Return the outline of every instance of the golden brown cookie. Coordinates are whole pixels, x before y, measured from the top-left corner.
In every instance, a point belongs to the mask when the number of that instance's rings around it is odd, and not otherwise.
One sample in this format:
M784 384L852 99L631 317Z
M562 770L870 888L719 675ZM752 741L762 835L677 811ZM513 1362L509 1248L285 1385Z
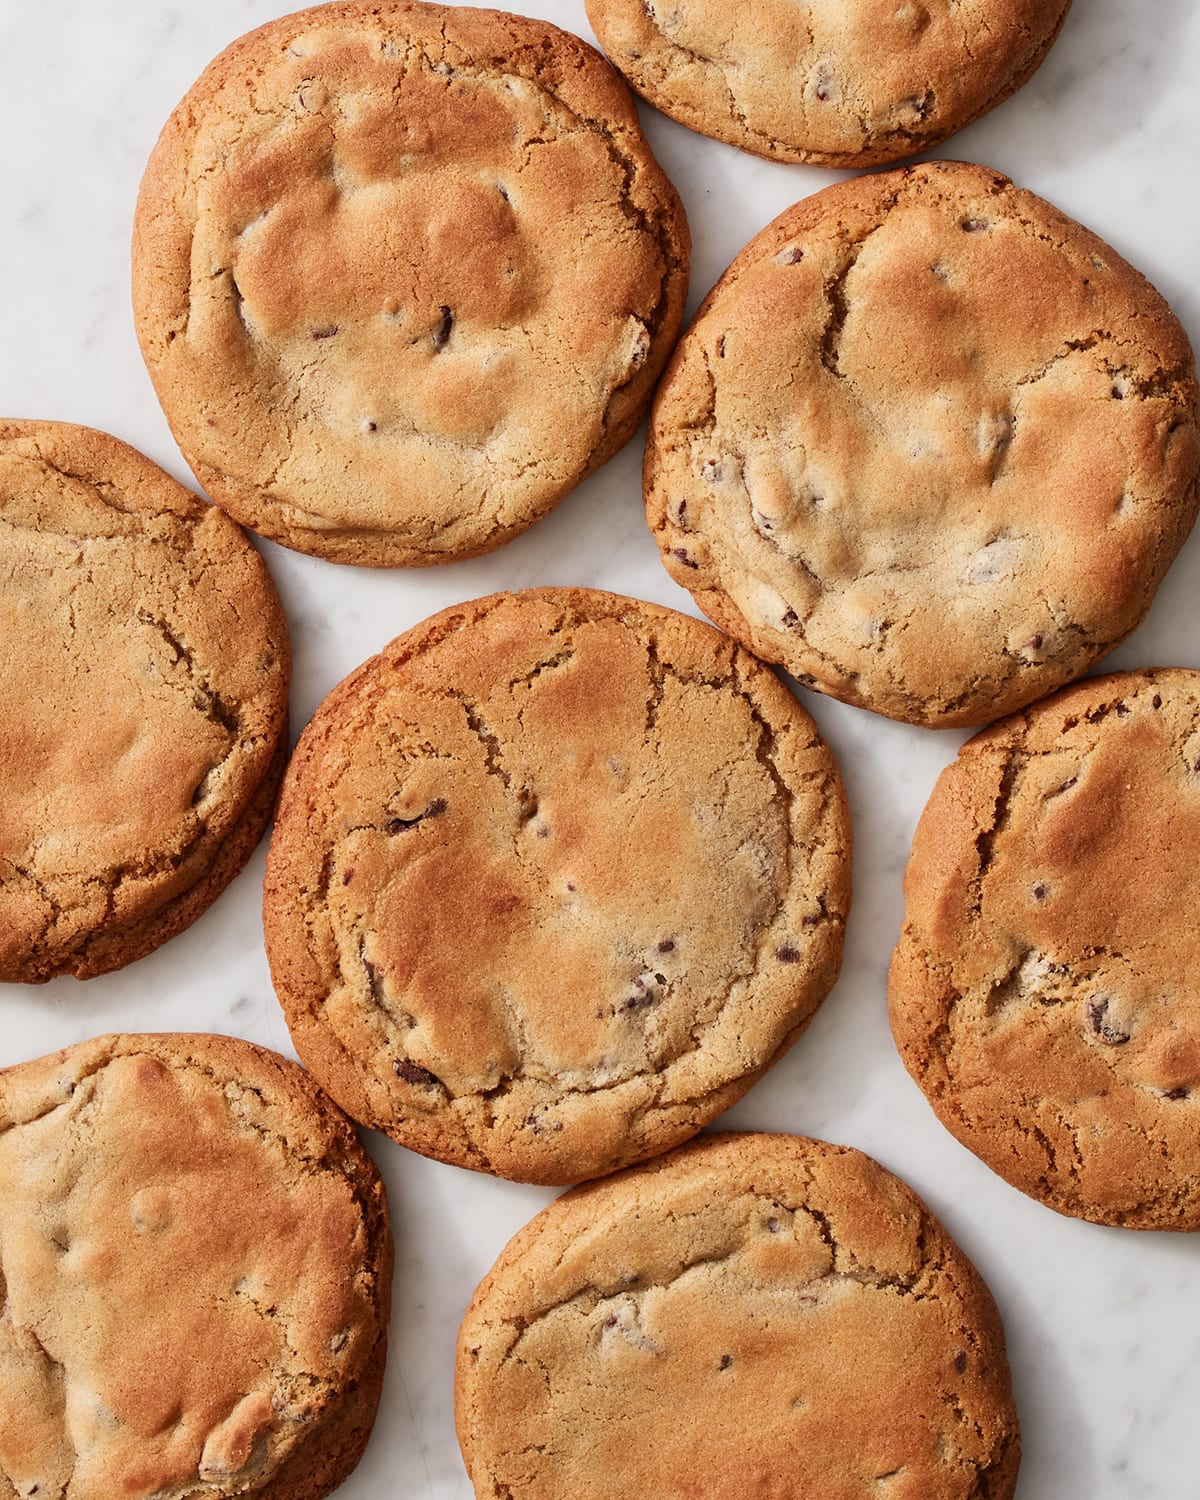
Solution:
M290 547L346 562L380 566L439 563L492 550L530 526L631 437L676 336L686 293L689 238L681 204L644 142L628 90L604 60L576 37L538 20L454 6L348 0L281 18L237 41L211 64L168 121L143 178L134 231L134 313L143 353L173 432L202 485L238 520Z
M0 980L38 982L66 972L84 978L128 964L183 929L204 911L245 863L266 825L285 760L290 656L286 622L265 565L236 525L134 450L101 432L58 423L4 422L0 424Z
M1186 335L1158 293L1099 239L997 173L972 165L939 162L838 184L784 212L744 250L711 293L677 351L657 395L645 460L646 510L669 572L723 629L812 687L895 718L935 726L976 724L1019 707L1081 674L1137 626L1195 517L1200 469L1195 366Z
M833 6L806 0L760 0L738 8L713 0L586 0L587 15L602 45L635 89L661 110L701 133L775 160L847 167L886 163L927 150L1003 101L1029 78L1042 61L1066 17L1070 0L847 0Z
M1078 684L971 739L939 780L918 828L906 877L907 911L889 982L892 1025L904 1062L949 1130L1014 1186L1065 1214L1134 1228L1200 1230L1200 963L1194 916L1200 897L1200 672L1160 670L1114 674Z
M407 633L337 686L304 732L289 769L268 860L264 920L271 971L297 1049L318 1080L352 1116L422 1153L506 1177L559 1184L602 1174L674 1146L735 1101L798 1036L837 976L849 893L849 824L839 775L810 718L768 669L706 625L656 606L586 589L547 589L493 596L447 610Z
M662 1159L560 1197L512 1240L478 1290L459 1335L455 1413L464 1458L479 1500L825 1500L1007 1500L1015 1485L1020 1446L1000 1319L978 1274L914 1193L859 1151L784 1135L726 1135L702 1139Z
M370 1433L383 1377L393 1252L382 1183L349 1124L297 1066L263 1049L224 1036L124 1036L98 1038L0 1074L0 1494L49 1500L112 1500L115 1496L262 1497L266 1500L320 1500L356 1465Z

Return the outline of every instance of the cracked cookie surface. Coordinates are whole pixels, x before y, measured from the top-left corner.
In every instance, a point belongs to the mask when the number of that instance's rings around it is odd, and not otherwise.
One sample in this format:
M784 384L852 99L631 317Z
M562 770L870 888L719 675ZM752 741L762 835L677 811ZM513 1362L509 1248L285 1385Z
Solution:
M304 733L288 771L268 860L264 922L270 967L297 1049L316 1077L353 1117L430 1156L521 1180L564 1183L602 1174L675 1145L740 1097L801 1031L837 976L849 893L849 823L838 770L809 717L769 670L708 626L660 607L591 590L549 589L494 596L444 611L400 638L335 688Z
M383 566L444 562L497 548L537 520L633 434L678 331L686 291L689 241L682 205L646 146L626 86L594 49L547 23L490 11L416 4L335 3L284 18L244 37L213 62L167 123L143 180L134 234L134 313L143 354L177 442L209 495L242 522L288 546L344 562Z
M664 112L699 132L775 160L848 168L887 163L931 148L1005 99L1029 78L1042 61L1066 17L1070 0L851 0L836 6L807 0L755 0L755 4L733 9L721 0L586 0L587 15L603 47L634 88Z
M117 1495L193 1500L252 1495L269 1500L318 1500L341 1482L358 1461L370 1431L382 1381L390 1300L392 1248L382 1183L349 1124L297 1066L259 1047L223 1036L123 1036L102 1037L0 1074L0 1500L110 1500Z
M709 1137L615 1178L574 1190L547 1208L512 1240L478 1290L459 1333L455 1414L464 1458L479 1500L727 1500L1009 1500L1015 1484L1020 1446L999 1316L979 1276L913 1192L858 1151L795 1137L750 1134Z
M242 867L266 826L285 759L290 657L286 621L264 563L238 528L134 450L101 432L57 423L3 422L0 426L0 967L0 980L39 982L65 972L87 978L137 959L194 921Z
M934 163L839 184L787 210L743 251L709 296L680 344L657 395L644 466L647 514L669 572L722 628L811 687L898 719L935 726L977 724L1020 707L1084 672L1139 624L1195 517L1200 469L1195 366L1186 335L1154 288L1093 235L995 172L962 163Z
M919 824L906 877L907 911L888 986L893 1028L904 1062L949 1130L1010 1183L1061 1212L1100 1222L1149 1229L1200 1230L1200 969L1193 916L1200 897L1200 673L1175 669L1113 674L1078 684L970 740L939 780Z

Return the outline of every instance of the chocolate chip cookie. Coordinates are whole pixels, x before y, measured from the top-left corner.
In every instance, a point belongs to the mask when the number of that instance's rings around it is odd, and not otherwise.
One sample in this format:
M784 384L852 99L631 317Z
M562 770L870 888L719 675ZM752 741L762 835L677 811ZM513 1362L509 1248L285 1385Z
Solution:
M632 100L617 73L580 39L538 20L454 6L348 0L281 18L237 41L211 64L168 121L143 178L134 231L134 304L139 341L170 426L200 482L236 519L286 545L339 561L383 567L443 562L492 550L531 525L632 436L677 333L686 291L689 241L682 205L643 141Z
M833 6L807 0L758 0L736 8L716 0L586 0L588 17L602 45L636 90L660 109L699 132L774 160L848 168L886 163L927 150L1003 101L1029 78L1043 60L1067 15L1069 0L848 0Z
M1110 1224L1149 1229L1200 1230L1200 965L1193 915L1200 900L1200 672L1162 670L1114 674L1078 684L971 739L939 780L918 828L906 877L907 911L889 982L892 1025L904 1062L949 1130L1011 1184L1063 1213Z
M801 1032L838 973L849 890L847 811L838 771L811 720L769 670L709 626L656 606L586 589L547 589L487 598L447 610L402 636L334 689L303 734L288 772L268 860L265 900L266 951L296 1047L318 1080L354 1118L429 1156L520 1180L562 1184L602 1174L676 1145L741 1096Z
M999 1316L977 1273L913 1192L858 1151L788 1136L728 1135L703 1139L655 1162L565 1194L512 1240L477 1292L459 1335L455 1408L460 1442L477 1497L529 1500L721 1500L733 1496L781 1500L1010 1500L1016 1480L1019 1441Z
M647 514L669 572L720 626L812 687L895 718L933 726L977 725L1032 701L1084 672L1138 624L1195 518L1200 468L1195 367L1186 334L1154 288L1096 237L997 173L972 165L940 162L844 182L795 205L750 243L711 293L680 345L656 397L645 468Z
M266 567L238 527L134 450L101 432L65 424L0 422L0 981L40 982L65 972L84 978L130 963L186 927L207 908L248 859L269 818L285 760L290 653L285 619Z
M349 1124L296 1065L247 1043L219 1036L125 1036L103 1037L0 1072L0 1492L43 1500L111 1500L115 1496L264 1497L268 1500L318 1500L341 1482L359 1460L373 1423L385 1362L392 1251L383 1186Z

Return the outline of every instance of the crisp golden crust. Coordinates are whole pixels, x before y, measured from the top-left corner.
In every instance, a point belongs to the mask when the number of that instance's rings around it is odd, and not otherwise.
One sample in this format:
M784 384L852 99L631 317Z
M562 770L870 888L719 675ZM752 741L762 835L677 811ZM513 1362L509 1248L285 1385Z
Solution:
M1016 1482L1019 1441L999 1316L977 1273L914 1193L856 1150L788 1136L726 1135L703 1139L650 1164L565 1194L513 1239L477 1292L459 1333L455 1414L464 1458L479 1500L726 1500L978 1500L1009 1500Z
M85 977L126 964L186 927L212 902L249 856L269 817L285 754L290 653L285 618L264 563L237 527L134 450L101 432L56 423L0 422L0 957L0 980L38 982L65 972Z
M134 232L134 314L144 357L177 440L208 493L239 520L289 546L342 561L379 566L437 563L494 549L526 528L631 437L677 334L686 292L689 237L681 204L643 141L629 91L595 51L550 24L473 8L349 1L287 16L241 38L212 63L167 123L143 179Z
M895 718L936 726L976 724L1019 707L1085 671L1139 623L1195 517L1200 467L1195 367L1186 335L1154 288L1094 236L994 171L960 163L933 163L836 185L786 211L745 249L709 296L676 352L656 398L645 465L646 511L668 569L715 621L766 660L779 662L808 685Z
M589 19L604 49L636 90L665 112L701 133L775 160L848 168L883 164L927 150L1003 101L1038 68L1065 20L1070 0L852 0L835 6L808 0L756 0L753 5L732 8L722 0L585 0Z
M588 590L550 589L494 596L445 611L401 637L332 692L303 735L288 772L269 855L265 899L266 952L296 1046L314 1074L351 1115L427 1155L521 1180L562 1183L603 1174L679 1143L742 1094L801 1031L836 977L849 898L849 825L840 777L811 720L767 668L703 624L655 606Z
M108 1500L120 1494L199 1500L250 1494L277 1500L318 1500L344 1479L361 1455L378 1402L389 1312L392 1250L383 1186L349 1124L296 1065L253 1045L221 1036L106 1036L0 1074L0 1496Z
M1014 1186L1066 1214L1134 1228L1200 1230L1200 969L1193 916L1200 898L1200 674L1179 669L1115 674L1080 683L976 736L940 778L918 827L906 878L907 911L889 982L892 1025L904 1061L948 1129Z

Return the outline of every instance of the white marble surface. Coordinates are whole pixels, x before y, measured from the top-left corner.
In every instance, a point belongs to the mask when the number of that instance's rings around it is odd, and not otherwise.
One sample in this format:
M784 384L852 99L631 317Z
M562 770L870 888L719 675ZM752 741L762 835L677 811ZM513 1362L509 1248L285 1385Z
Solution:
M901 916L900 880L913 827L935 777L962 737L901 727L821 698L809 704L844 766L856 825L856 890L844 976L801 1044L721 1123L813 1134L868 1150L922 1193L978 1265L997 1297L1007 1328L1026 1448L1018 1500L1169 1500L1200 1494L1194 1431L1200 1400L1200 1239L1108 1230L1063 1219L1011 1190L945 1134L902 1068L890 1040L884 1005L885 969ZM0 414L82 421L115 433L188 481L137 354L129 308L127 250L136 185L160 125L203 65L232 38L277 14L278 0L53 0L0 0L0 330ZM937 152L1002 168L1099 232L1152 278L1200 340L1200 9L1193 0L1078 0L1044 68L1022 92ZM366 1460L340 1493L348 1500L469 1500L452 1426L452 1352L457 1323L475 1285L508 1237L552 1195L432 1164L376 1136L368 1143L390 1186L398 1249L393 1343L382 1409ZM662 572L639 506L638 439L524 538L483 560L415 573L350 571L264 545L290 615L295 649L294 726L301 727L331 685L395 634L439 607L497 589L552 582L598 585L692 610L691 600ZM112 1029L227 1031L290 1052L263 955L258 914L263 852L194 928L126 971L81 984L67 978L38 989L0 985L0 1066ZM647 134L686 202L695 240L692 308L743 243L782 208L832 181L833 173L767 164L705 140L644 108ZM1200 582L1200 538L1193 538L1166 581L1147 623L1111 658L1113 665L1200 664L1200 635L1193 604ZM526 8L590 38L581 0L528 0Z

